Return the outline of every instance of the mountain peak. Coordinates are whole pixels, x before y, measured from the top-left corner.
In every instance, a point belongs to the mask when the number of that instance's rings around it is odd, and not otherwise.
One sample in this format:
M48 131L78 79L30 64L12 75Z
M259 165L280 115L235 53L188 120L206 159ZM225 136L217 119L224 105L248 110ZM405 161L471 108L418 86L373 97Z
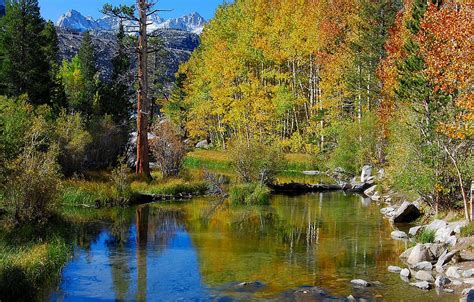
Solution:
M96 20L91 17L85 17L78 11L71 9L60 17L56 24L59 27L78 32L82 32L90 30L101 31L113 31L119 28L120 21L117 17L104 16ZM175 29L182 30L198 34L202 32L203 28L207 21L197 12L193 12L184 16L177 18L165 20L156 14L149 17L150 24L148 29L151 31L158 29ZM124 26L133 25L131 22L124 22Z

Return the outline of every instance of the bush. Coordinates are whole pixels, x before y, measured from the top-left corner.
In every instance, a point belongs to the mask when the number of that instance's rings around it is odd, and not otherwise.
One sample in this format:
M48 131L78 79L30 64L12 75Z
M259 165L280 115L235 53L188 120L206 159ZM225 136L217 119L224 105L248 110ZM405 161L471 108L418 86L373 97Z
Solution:
M230 190L229 199L232 205L267 205L269 202L270 190L264 185L259 184L255 183L247 183L243 184L234 185Z
M91 136L85 129L81 115L78 113L70 115L63 111L59 116L55 123L54 128L55 137L60 149L58 160L62 168L62 172L67 176L70 176L77 172L82 172L85 163L87 146L92 142Z
M424 229L421 233L417 235L416 241L422 243L433 243L435 240L435 236L436 232L437 231L433 230Z
M157 162L158 167L164 177L177 176L180 172L183 165L185 154L185 147L179 136L177 131L172 123L168 121L160 121L154 125L152 131L157 136L152 140L150 142L150 148Z
M337 144L331 155L330 161L330 165L332 168L341 167L350 172L357 173L361 170L364 165L374 163L376 160L377 126L377 120L374 115L367 113L362 119L360 123L356 120L351 122L344 122L338 125L333 129L336 133Z
M131 184L131 179L129 174L130 170L127 164L125 158L121 157L117 166L112 172L111 179L115 186L115 188L120 196L127 199L131 197L132 193Z
M231 144L230 153L234 167L240 180L245 183L259 182L260 184L265 185L271 183L279 170L283 168L286 164L286 160L282 151L276 146L266 145L257 141L247 141L238 139Z
M11 170L12 172L7 181L5 198L6 208L14 222L22 224L32 222L45 222L49 217L54 204L55 204L60 184L60 179L59 166L56 161L57 151L52 148L46 153L35 150L31 147L27 147L21 155L13 162Z
M89 168L100 169L108 168L112 166L116 163L118 157L123 154L128 140L126 128L118 125L114 122L112 116L108 115L93 118L89 127L89 131L92 135L91 139L91 143L87 149L87 165Z

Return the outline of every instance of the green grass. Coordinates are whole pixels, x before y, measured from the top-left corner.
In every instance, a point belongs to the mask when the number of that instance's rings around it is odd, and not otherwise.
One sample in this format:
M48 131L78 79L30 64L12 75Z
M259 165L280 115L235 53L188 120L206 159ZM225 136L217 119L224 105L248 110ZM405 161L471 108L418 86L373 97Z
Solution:
M461 236L465 237L474 236L474 222L470 222L469 224L461 228L461 233L460 231Z
M118 200L120 197L117 191L111 183L100 182L90 181L68 181L65 183L61 198L61 202L65 205L72 206L84 205L93 207L97 205L102 205L106 203L111 201Z
M435 239L435 235L436 231L434 230L430 230L424 229L421 233L417 235L416 240L417 242L422 243L433 243Z
M165 179L160 181L151 183L137 182L132 183L132 190L136 192L146 194L169 195L187 194L202 195L207 191L208 187L207 183L203 181L186 181L182 179Z
M265 186L258 184L249 183L251 184L236 184L230 188L229 198L231 205L268 205L269 203L270 190Z

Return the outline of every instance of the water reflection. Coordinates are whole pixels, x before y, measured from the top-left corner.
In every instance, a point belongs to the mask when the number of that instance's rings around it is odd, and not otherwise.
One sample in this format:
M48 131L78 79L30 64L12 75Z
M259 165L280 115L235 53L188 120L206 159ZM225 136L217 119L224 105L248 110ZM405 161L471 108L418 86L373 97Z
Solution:
M270 207L232 207L222 200L201 199L178 205L165 205L153 204L126 210L114 210L110 218L99 223L88 224L78 236L74 258L65 267L59 288L51 294L51 301L79 301L90 300L113 301L175 301L240 300L258 299L288 301L287 292L304 285L324 287L333 295L344 296L351 294L371 300L398 301L402 300L409 301L414 297L435 297L436 292L422 293L401 283L397 276L386 272L386 266L398 264L398 256L404 248L404 243L390 240L390 225L382 219L377 205L361 203L358 196L334 193L308 195L295 197L275 196ZM385 285L364 291L354 291L349 282L352 278L361 278L371 281L380 281ZM243 291L237 284L244 281L259 281L265 284L254 291ZM446 296L439 296L437 300L442 301Z

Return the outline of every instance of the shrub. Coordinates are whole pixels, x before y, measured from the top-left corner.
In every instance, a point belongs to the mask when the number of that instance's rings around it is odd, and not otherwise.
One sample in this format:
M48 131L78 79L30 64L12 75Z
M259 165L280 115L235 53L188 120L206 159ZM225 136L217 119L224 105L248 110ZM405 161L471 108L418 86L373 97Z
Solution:
M229 199L232 205L267 205L269 202L270 191L265 185L254 183L247 183L243 184L234 185L230 190Z
M60 184L60 179L59 166L56 160L57 151L52 147L47 153L37 151L31 147L27 147L12 164L11 175L9 175L6 187L5 201L7 210L10 214L15 223L44 222L49 218L52 208L56 200Z
M460 234L465 237L472 236L474 236L474 223L472 222L469 223L469 224L461 228L461 230Z
M174 176L178 175L183 165L185 154L185 147L179 136L177 131L172 123L168 121L160 121L154 125L152 130L156 137L150 141L150 148L157 162L157 166L162 173L164 177Z
M130 170L127 164L125 158L121 157L117 166L112 172L111 179L114 184L115 188L120 196L127 199L132 195L131 183L131 179L129 174Z
M245 183L258 182L263 185L271 183L279 170L285 166L286 160L282 151L277 146L267 145L257 141L247 141L238 139L231 144L230 153L234 167L240 180Z
M433 230L424 229L421 233L417 235L416 241L420 242L421 243L433 243L435 240L435 236L436 232L437 231Z
M86 155L86 148L92 141L90 134L85 129L81 115L78 113L70 115L63 111L59 116L55 123L54 128L55 137L59 147L60 147L58 161L62 168L62 172L67 176L70 176L75 173L83 171Z

